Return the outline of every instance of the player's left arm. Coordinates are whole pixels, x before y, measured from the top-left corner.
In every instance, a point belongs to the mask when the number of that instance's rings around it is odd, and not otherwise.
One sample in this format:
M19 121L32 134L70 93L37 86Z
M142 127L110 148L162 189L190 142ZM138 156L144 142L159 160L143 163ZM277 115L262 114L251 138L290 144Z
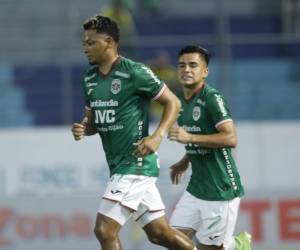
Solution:
M163 106L163 111L160 122L153 134L149 136L144 138L138 142L136 153L139 156L144 156L148 154L156 151L159 147L162 141L163 137L167 134L169 130L176 120L178 114L181 106L179 99L166 87L163 92L156 100L159 103Z
M228 120L225 122L220 124L216 128L218 132L211 134L206 135L196 134L192 134L185 131L182 127L176 128L172 128L168 134L168 138L173 141L175 141L186 144L190 143L199 145L203 147L210 148L221 148L225 147L232 148L236 147L237 143L236 129L234 124L232 120Z

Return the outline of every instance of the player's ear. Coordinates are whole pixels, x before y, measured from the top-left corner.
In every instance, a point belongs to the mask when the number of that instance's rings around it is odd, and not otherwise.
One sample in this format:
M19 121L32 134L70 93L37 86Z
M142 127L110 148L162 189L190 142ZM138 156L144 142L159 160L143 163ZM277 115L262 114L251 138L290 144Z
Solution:
M204 77L205 79L208 75L209 73L209 69L207 66L204 70L203 75L204 73Z

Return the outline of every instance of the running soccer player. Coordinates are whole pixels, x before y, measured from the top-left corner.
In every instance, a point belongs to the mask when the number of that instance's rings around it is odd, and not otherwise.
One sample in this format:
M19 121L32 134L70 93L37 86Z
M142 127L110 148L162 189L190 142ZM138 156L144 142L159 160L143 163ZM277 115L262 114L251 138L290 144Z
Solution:
M179 127L171 129L168 135L170 140L185 144L186 152L182 159L170 167L170 175L173 184L178 184L183 174L191 164L192 174L186 190L176 206L171 218L170 224L192 238L195 236L203 250L217 250L221 249L232 250L236 249L243 250L250 250L250 235L244 232L233 238L233 234L239 209L240 198L245 193L231 151L237 145L236 130L228 106L222 94L204 81L209 72L208 66L210 55L206 49L198 46L186 46L180 50L178 57L177 74L179 81L183 88L183 93L180 97L182 106L178 119Z
M164 206L155 183L159 174L159 164L156 152L164 136L175 121L180 107L180 103L176 96L167 88L165 84L156 77L151 70L144 65L123 57L118 54L119 29L116 23L107 17L97 15L87 20L83 25L84 33L84 50L92 66L87 71L83 79L83 86L86 103L86 110L85 115L81 123L73 123L72 132L75 140L81 140L84 136L99 133L102 142L110 172L110 179L99 206L94 232L101 245L101 250L118 250L122 249L118 234L120 229L130 217L134 218L143 228L151 242L173 250L193 250L194 246L191 240L180 232L171 228L167 222L164 213ZM153 134L148 135L148 110L150 100L155 100L164 106L164 111L160 122Z

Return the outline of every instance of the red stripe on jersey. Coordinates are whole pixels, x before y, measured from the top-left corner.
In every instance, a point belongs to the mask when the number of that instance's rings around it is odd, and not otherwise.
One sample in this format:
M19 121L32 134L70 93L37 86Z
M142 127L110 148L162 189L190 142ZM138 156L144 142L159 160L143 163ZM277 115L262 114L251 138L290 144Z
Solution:
M164 85L157 95L153 98L151 99L153 100L157 100L163 93L166 89L167 87L165 83Z

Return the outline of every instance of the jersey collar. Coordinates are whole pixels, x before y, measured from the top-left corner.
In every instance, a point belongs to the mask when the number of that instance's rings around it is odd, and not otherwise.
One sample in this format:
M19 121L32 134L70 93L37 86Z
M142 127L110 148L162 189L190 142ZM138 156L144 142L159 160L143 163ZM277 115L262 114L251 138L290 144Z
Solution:
M121 60L121 56L118 56L113 63L110 70L107 74L104 74L102 73L98 70L100 77L103 79L110 75L110 74L116 67L120 62Z
M205 81L202 85L195 89L190 97L191 98L186 99L185 97L185 99L188 103L190 101L202 91L206 85Z

